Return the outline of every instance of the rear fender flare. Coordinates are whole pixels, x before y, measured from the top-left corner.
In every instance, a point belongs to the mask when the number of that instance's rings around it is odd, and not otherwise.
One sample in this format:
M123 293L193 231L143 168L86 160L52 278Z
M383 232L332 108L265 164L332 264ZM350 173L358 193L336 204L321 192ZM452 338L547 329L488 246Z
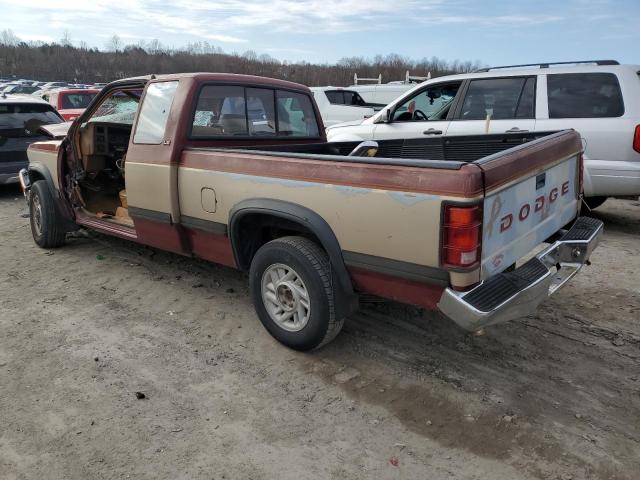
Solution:
M239 203L232 208L229 214L229 235L235 260L238 267L243 268L244 263L240 257L238 248L239 234L239 224L241 219L248 214L262 214L285 219L297 223L315 235L327 253L342 291L350 296L354 293L351 278L346 268L339 243L333 231L327 222L317 213L303 206L285 201L270 199L249 199Z

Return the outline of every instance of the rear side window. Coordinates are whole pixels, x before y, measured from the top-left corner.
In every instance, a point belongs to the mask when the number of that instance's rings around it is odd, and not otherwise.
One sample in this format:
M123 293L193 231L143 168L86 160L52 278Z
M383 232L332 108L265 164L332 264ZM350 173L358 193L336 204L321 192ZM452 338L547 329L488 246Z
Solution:
M547 76L547 82L549 113L549 118L584 118L617 117L624 115L624 105L618 80L615 74L609 73L577 73L575 74L555 74Z
M310 96L303 94L268 88L247 88L240 86L206 85L201 90L194 114L191 135L195 138L208 138L238 136L283 136L316 137L320 135Z
M344 96L344 102L346 105L357 106L364 106L365 104L364 100L362 98L357 92L351 91L345 91L343 92Z
M344 104L344 97L342 91L326 91L325 93L328 99L331 104Z
M365 102L362 98L358 93L353 91L348 91L341 90L337 91L325 91L326 95L330 103L334 104L354 106L364 106Z
M134 143L139 144L160 144L164 139L165 130L172 103L179 82L161 82L150 84L148 88L141 108L134 138Z
M482 79L471 81L462 105L461 110L457 118L461 120L485 120L489 115L493 120L523 118L534 118L535 79L533 77L525 78L514 78Z

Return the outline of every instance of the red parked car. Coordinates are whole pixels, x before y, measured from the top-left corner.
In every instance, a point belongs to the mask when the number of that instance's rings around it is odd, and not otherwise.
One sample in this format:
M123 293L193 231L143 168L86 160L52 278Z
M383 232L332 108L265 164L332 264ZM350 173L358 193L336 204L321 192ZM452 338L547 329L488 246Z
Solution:
M85 110L99 91L95 89L61 89L45 93L42 98L54 106L66 121L73 121Z

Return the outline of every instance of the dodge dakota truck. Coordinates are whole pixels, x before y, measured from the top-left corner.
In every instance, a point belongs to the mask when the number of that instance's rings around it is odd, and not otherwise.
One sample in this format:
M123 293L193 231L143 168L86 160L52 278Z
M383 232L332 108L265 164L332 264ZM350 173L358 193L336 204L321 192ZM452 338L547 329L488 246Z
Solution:
M309 88L289 82L250 76L200 73L153 76L116 81L105 87L65 133L52 131L53 139L32 144L28 150L29 164L19 175L29 205L33 240L44 249L62 246L67 232L82 227L184 255L197 257L248 272L252 300L261 323L277 340L294 349L309 350L324 345L338 334L346 317L358 307L358 295L364 293L439 311L470 332L528 314L584 266L601 238L602 222L577 216L582 192L582 145L575 131L466 136L355 143L327 143L322 121Z

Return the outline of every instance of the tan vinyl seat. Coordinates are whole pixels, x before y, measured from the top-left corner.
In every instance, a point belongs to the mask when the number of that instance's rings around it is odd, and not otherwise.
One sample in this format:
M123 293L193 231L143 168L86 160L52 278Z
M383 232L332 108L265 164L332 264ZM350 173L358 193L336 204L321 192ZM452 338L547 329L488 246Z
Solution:
M241 114L223 114L220 119L220 123L223 129L225 135L240 135L247 134L247 123L245 115Z

